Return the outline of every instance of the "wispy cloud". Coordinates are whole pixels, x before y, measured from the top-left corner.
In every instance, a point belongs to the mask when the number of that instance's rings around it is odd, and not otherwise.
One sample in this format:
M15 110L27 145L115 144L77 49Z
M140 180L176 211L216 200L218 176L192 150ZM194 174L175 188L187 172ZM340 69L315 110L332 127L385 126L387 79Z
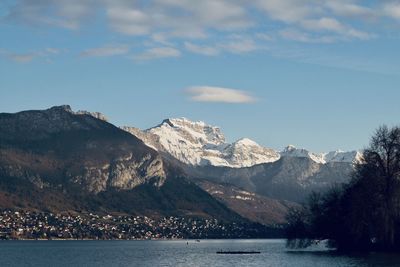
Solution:
M274 39L274 37L268 34L259 32L260 33L256 33L255 36L257 39L265 41L273 41Z
M330 35L318 36L314 36L306 32L295 29L284 29L279 32L279 35L285 39L290 40L292 40L305 43L332 43L336 41L338 37Z
M200 54L208 56L214 56L219 54L220 52L220 51L217 47L208 45L198 45L191 42L185 42L184 45L187 50L193 53Z
M217 56L225 53L240 54L249 53L263 49L267 41L284 42L318 43L322 44L349 41L366 41L379 37L380 31L400 21L400 3L396 0L374 1L346 0L256 0L251 1L237 0L148 0L145 5L140 1L114 0L14 0L4 6L4 11L0 13L1 20L10 23L23 23L34 27L41 25L57 27L75 31L79 31L96 18L101 17L99 25L110 30L117 38L121 37L126 42L127 38L136 38L135 49L145 51L132 57L138 60L146 60L181 56L183 50L206 56ZM85 50L79 55L89 57L102 57L129 54L129 47L125 46L99 44L99 47ZM15 55L14 60L24 62L34 60L37 56L31 53L23 55ZM151 43L154 49L142 44Z
M212 102L233 103L251 103L256 101L256 98L255 98L245 91L227 88L207 86L196 86L185 89L185 91L189 96L192 101L201 102Z
M298 0L256 0L249 2L241 0L204 0L200 1L184 0L149 0L144 6L135 1L117 0L45 0L41 1L21 0L16 0L14 4L9 6L4 19L27 23L31 25L43 24L70 29L79 29L84 23L96 14L105 14L106 21L111 28L118 33L135 36L141 35L162 37L161 41L171 38L182 38L186 39L205 38L209 37L210 31L233 32L242 32L252 28L261 27L266 24L265 18L274 21L278 21L291 27L298 27L308 30L328 30L355 38L365 38L369 33L359 27L364 27L359 19L384 17L398 19L400 15L398 1L381 1L374 3L362 3L352 0L324 0L320 1Z
M154 47L156 48L152 48L148 49L142 53L134 56L133 58L136 60L148 60L164 58L179 57L181 56L181 52L178 50L172 47Z
M356 55L347 56L331 54L329 48L325 49L315 49L312 47L285 46L277 45L271 47L269 51L272 57L284 59L289 59L293 61L328 67L339 68L339 69L357 71L369 73L375 73L387 75L393 75L398 76L400 73L400 67L396 64L392 64L382 59L377 59L373 61L369 60L369 58L360 57Z
M125 45L109 45L107 46L101 47L88 49L83 51L80 55L84 57L107 57L112 56L123 55L128 53L130 49L129 46Z
M31 62L36 59L41 58L51 62L51 58L61 52L59 49L53 48L48 48L38 51L24 52L20 52L22 53L10 51L6 49L0 49L0 57L3 57L13 61L17 63L27 63Z
M125 7L121 6L121 7L116 6L114 7L110 7L107 11L107 15L113 29L118 32L128 35L142 35L150 33L152 27L153 21L151 17L151 13L146 12L135 8Z
M235 36L231 37L226 41L219 44L217 46L224 50L234 54L240 54L252 52L260 49L260 48L252 38L249 38L241 36Z
M262 46L258 45L256 41L252 38L247 36L237 35L231 35L226 37L224 41L219 42L212 44L207 45L203 44L201 45L190 42L185 42L184 47L189 51L193 53L200 54L208 56L215 56L220 54L224 52L228 52L234 54L243 54L252 52L263 48Z
M333 11L336 15L350 17L361 17L367 19L367 18L376 17L376 12L374 9L354 3L353 1L340 1L335 0L331 1L326 1L326 6Z
M400 20L400 2L391 1L391 2L385 4L383 10L384 14L390 17L395 19Z
M31 25L38 25L42 24L74 30L78 29L83 21L88 18L91 17L90 14L96 11L95 1L91 0L46 0L42 1L20 0L16 0L14 4L10 5L9 11L5 18L10 21L15 21L25 23Z
M111 1L106 1L106 11L107 17L112 28L116 31L123 34L135 36L142 35L156 36L164 41L170 38L179 38L194 39L207 37L206 29L221 30L229 30L249 28L252 24L245 7L235 1L223 0L206 0L193 2L192 0L163 0L149 1L149 4L143 5L139 5L133 2L119 0Z
M20 63L27 63L32 61L37 55L35 53L31 53L29 54L9 54L8 57L14 61Z
M333 18L325 17L317 19L309 19L301 21L301 25L306 29L314 31L322 31L333 32L342 36L348 37L365 40L370 39L374 37L374 35L367 32L360 31L346 25Z

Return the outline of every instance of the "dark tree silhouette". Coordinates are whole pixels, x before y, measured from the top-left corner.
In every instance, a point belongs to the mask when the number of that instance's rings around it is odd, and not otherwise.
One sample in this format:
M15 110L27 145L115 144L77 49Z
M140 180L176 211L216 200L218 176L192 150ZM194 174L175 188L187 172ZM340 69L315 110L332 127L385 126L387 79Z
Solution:
M303 247L309 245L314 241L328 239L330 245L342 250L400 250L400 127L389 128L385 126L380 126L371 139L370 146L363 153L363 160L355 166L353 178L349 184L334 187L327 193L323 195L313 193L310 197L309 201L296 211L291 211L288 216L287 236L289 246Z
M361 167L359 171L360 178L369 175L373 175L378 181L379 190L381 194L381 207L377 210L382 221L380 230L377 234L377 241L390 248L394 247L395 243L395 227L399 217L399 203L400 197L399 193L400 169L400 127L395 127L391 129L385 126L383 126L377 130L376 134L372 139L370 148L365 151L364 155L366 164L364 166L365 170Z

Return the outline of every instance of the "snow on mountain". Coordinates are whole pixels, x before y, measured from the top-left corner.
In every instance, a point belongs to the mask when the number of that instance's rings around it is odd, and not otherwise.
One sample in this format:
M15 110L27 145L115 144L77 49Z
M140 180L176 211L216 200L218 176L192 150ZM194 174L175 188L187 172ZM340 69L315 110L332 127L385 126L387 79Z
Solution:
M324 164L326 163L322 154L317 154L309 151L305 149L299 149L293 146L294 145L288 145L284 150L280 152L280 155L283 157L292 157L309 158L318 163Z
M363 157L361 152L357 151L352 151L348 152L337 150L339 151L333 151L328 153L324 155L324 158L326 162L344 162L357 163L361 162Z
M225 143L225 138L218 127L214 127L207 125L203 122L192 122L183 117L178 119L170 119L164 120L161 124L146 131L147 132L158 137L158 141L163 149L174 157L183 162L192 165L205 165L209 164L218 166L221 165L229 165L223 158L221 150L223 150Z
M280 156L275 150L267 148L261 146L255 142L247 138L243 138L227 146L224 151L225 156L229 159L229 164L235 166L240 166L242 165L247 167L262 163L273 162L279 160Z
M299 149L289 144L283 151L279 152L282 157L302 157L309 158L318 163L325 164L331 162L359 163L362 159L362 154L358 151L353 151L347 152L339 150L335 151L332 151L328 153L314 153L302 148Z
M211 126L201 121L195 122L189 120L185 118L173 118L164 120L161 124L143 131L139 129L130 127L121 128L136 136L153 149L165 152L184 163L196 166L202 165L223 166L235 168L249 167L259 164L273 162L278 160L282 157L304 157L309 158L318 163L324 164L330 162L344 162L353 163L357 161L361 158L361 154L357 151L349 152L337 151L326 153L317 154L304 149L299 149L292 146L286 147L283 151L279 152L272 149L263 147L252 140L247 138L243 138L232 143L226 143L224 135L219 127Z
M271 149L265 148L250 139L244 138L230 144L225 142L225 137L218 127L208 125L202 121L194 122L184 118L176 118L174 119L167 119L157 126L143 131L130 127L123 127L123 129L138 137L147 145L157 150L161 150L166 152L177 159L187 164L194 165L203 165L224 166L236 168L247 167L263 163L275 161L280 158L279 153Z

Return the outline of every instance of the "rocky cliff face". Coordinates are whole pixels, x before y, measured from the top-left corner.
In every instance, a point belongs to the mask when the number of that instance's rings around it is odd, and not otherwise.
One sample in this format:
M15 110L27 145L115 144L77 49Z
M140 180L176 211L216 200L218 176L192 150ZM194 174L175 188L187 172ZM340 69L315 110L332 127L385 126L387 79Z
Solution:
M61 106L42 111L31 111L14 114L1 114L0 119L0 134L1 138L0 149L2 154L0 169L3 175L14 177L24 177L40 187L60 185L55 183L55 178L64 176L68 179L62 183L73 183L81 185L87 192L98 193L113 188L124 190L128 190L145 183L151 183L155 186L160 186L164 183L166 176L161 157L138 140L90 114L84 113L74 113L69 106Z
M103 114L99 112L91 112L83 110L78 110L80 111L75 112L75 114L84 115L89 115L95 118L108 122L108 118Z
M158 135L151 133L147 131L143 131L139 128L125 126L120 128L128 132L141 140L148 146L153 149L157 151L164 151L164 149L160 142L160 138Z
M98 193L112 188L120 190L130 190L140 185L149 183L156 187L160 187L165 183L166 175L163 166L163 161L159 156L154 158L149 154L141 160L139 162L132 159L131 155L125 158L115 158L113 161L102 166L85 166L81 174L77 174L67 173L67 175L72 181L85 187L89 192Z

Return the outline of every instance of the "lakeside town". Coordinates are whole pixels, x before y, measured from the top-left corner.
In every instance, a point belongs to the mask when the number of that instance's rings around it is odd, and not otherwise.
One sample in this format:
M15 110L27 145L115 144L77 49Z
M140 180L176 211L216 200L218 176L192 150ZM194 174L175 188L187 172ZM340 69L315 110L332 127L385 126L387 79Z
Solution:
M228 238L252 238L269 237L272 233L270 229L262 225L251 223L227 223L221 222L215 219L200 219L176 217L163 217L158 219L154 219L144 216L110 215L101 215L92 213L76 215L67 213L63 214L59 214L48 212L42 212L18 210L0 210L0 240L20 240L24 239L41 240L69 239L110 240L140 240L163 239L195 239Z

